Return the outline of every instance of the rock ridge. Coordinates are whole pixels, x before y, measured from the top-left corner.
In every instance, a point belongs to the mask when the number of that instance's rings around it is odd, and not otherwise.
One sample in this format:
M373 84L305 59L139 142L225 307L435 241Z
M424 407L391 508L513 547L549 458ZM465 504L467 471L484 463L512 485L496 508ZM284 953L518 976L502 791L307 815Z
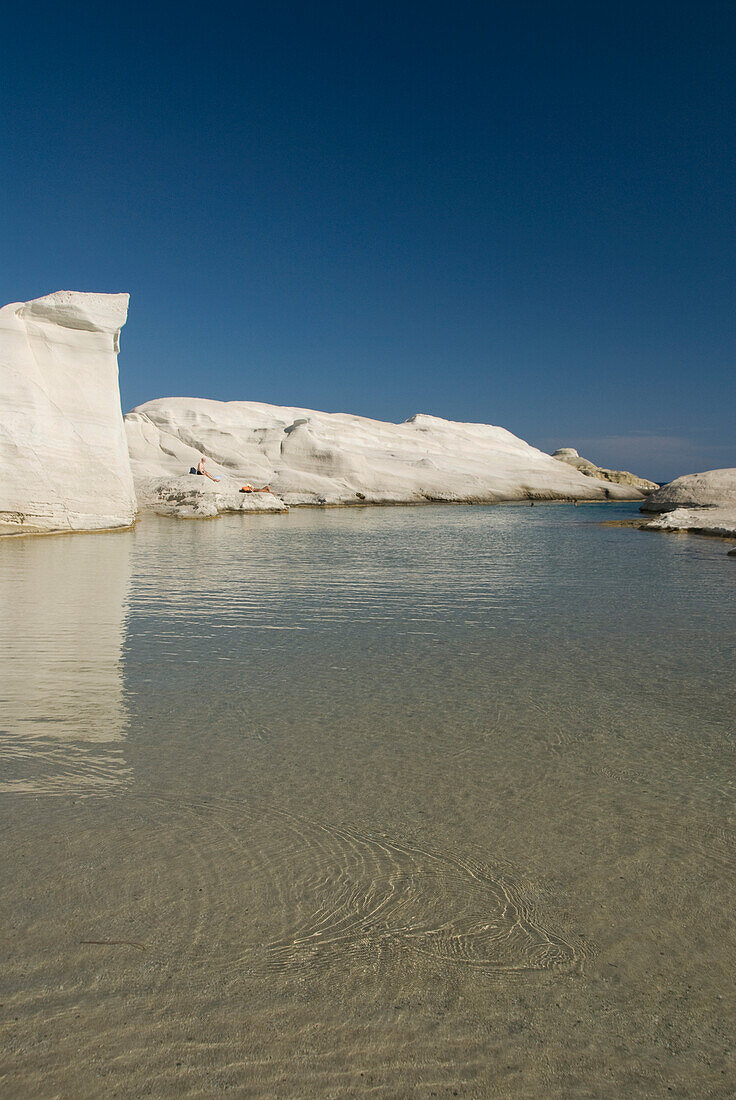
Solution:
M619 485L586 475L553 459L503 428L484 424L454 422L419 412L398 425L349 414L259 403L188 398L165 398L144 403L127 414L125 422L132 467L137 486L149 478L179 478L204 455L213 474L270 486L286 505L388 504L435 502L484 503L519 500L641 500L643 495L635 486Z
M620 471L599 467L589 460L581 457L576 449L566 447L555 450L552 457L573 466L586 476L593 477L620 485L629 485L637 489L643 494L647 494L659 488L658 483L642 478L627 471Z

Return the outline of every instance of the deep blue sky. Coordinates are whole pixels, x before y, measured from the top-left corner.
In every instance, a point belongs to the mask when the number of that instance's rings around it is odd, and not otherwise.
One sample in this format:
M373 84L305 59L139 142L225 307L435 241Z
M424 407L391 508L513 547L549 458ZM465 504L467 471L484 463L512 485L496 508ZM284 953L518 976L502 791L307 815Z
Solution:
M736 5L730 0L497 3L272 2L265 4L34 5L4 21L0 125L1 239L0 296L3 302L29 299L57 289L130 291L131 305L119 362L124 410L157 396L188 395L259 400L401 420L415 412L501 424L546 449L569 444L600 463L624 464L656 479L736 463L735 87Z

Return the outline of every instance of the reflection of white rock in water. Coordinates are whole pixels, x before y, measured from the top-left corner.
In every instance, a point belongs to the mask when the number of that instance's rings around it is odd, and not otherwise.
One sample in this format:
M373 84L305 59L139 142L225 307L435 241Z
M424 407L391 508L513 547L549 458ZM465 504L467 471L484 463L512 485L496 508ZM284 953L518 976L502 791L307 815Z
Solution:
M129 525L134 519L136 504L120 409L117 358L120 331L126 320L129 295L58 292L27 303L15 303L0 309L0 461L3 471L0 493L0 523L49 530L88 530Z
M569 464L587 476L593 477L616 484L632 486L645 494L658 489L658 483L637 476L627 471L621 471L602 468L587 459L580 456L575 448L561 448L553 452L553 457L559 461Z
M486 502L526 499L640 499L642 494L634 487L616 485L591 478L541 452L503 428L480 424L457 423L419 414L398 425L347 414L334 414L248 402L220 402L202 399L172 398L148 402L126 415L125 422L134 477L143 487L144 479L180 477L205 454L212 473L270 486L287 504L404 503L434 501Z
M4 669L0 700L0 790L58 793L94 793L120 781L125 766L119 744L125 733L121 655L125 631L125 613L130 573L131 537L123 534L84 539L12 539L3 541L0 562L0 654Z
M648 529L658 530L685 531L731 537L736 536L736 468L726 468L681 476L649 496L640 509L644 512L664 513L646 525Z

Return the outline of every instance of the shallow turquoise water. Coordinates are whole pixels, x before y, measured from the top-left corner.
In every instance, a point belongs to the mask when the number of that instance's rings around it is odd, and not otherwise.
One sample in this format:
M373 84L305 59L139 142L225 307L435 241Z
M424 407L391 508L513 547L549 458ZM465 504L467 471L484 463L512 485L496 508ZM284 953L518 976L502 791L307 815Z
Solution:
M6 831L0 873L0 914L9 935L2 1001L8 1014L0 1079L12 1094L203 1094L233 1089L256 1095L654 1095L730 1095L736 1087L732 1058L734 932L734 566L721 541L645 533L600 522L637 515L633 506L295 510L289 516L229 517L213 522L144 521L131 533L6 541L0 544L0 714L0 809Z

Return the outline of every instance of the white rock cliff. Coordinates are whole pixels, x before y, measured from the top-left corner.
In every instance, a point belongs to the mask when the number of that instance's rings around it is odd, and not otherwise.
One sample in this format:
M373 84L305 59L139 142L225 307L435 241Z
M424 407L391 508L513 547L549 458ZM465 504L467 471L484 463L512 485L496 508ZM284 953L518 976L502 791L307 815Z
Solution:
M120 404L117 357L120 331L127 318L128 295L60 291L29 302L12 304L0 309L0 526L36 530L93 530L131 525L136 514L136 502Z
M127 318L128 295L62 292L0 309L0 529L38 531L90 530L129 526L138 509L183 517L212 516L229 511L284 511L284 505L313 504L412 503L439 501L472 503L521 500L640 500L638 486L609 483L552 458L502 428L417 415L398 425L355 416L248 402L171 398L148 402L121 418L117 359L120 331ZM216 483L187 473L206 454L210 472L221 479ZM272 494L239 494L242 483L271 486Z
M211 473L260 485L267 484L287 505L314 504L407 503L432 501L487 502L530 499L641 500L643 495L636 488L603 482L553 459L502 428L481 424L458 423L420 414L401 424L387 423L356 416L249 402L226 402L187 398L168 398L142 404L125 417L133 474L142 491L149 478L164 479L181 476L205 454Z

